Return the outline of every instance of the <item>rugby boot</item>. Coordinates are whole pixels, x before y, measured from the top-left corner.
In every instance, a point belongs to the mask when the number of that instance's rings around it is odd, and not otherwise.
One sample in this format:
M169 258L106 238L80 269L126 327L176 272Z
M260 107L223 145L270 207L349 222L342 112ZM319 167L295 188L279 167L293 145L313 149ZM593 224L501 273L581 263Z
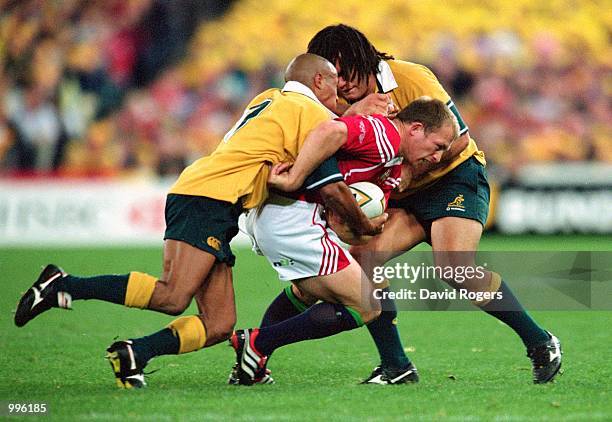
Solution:
M17 306L14 318L15 324L19 327L23 326L40 314L54 307L58 307L66 309L71 309L72 298L67 292L59 291L58 287L59 281L67 275L62 269L50 263L43 269L38 278L31 287L21 298Z

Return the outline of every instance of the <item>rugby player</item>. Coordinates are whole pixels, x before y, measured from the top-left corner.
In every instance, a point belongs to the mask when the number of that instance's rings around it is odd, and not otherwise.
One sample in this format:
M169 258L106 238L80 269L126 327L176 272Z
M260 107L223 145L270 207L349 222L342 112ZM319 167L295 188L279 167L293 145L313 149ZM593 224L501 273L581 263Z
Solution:
M266 370L267 361L274 350L285 345L301 341L326 337L367 324L379 315L380 307L373 295L374 286L366 280L360 266L340 244L334 229L343 225L337 216L324 220L316 197L299 191L291 195L272 194L264 205L249 212L247 219L247 231L253 240L255 249L261 251L278 273L281 280L292 281L302 300L307 297L310 302L322 301L274 325L269 319L263 327L236 331L230 341L236 352L237 364L229 379L230 384L270 383L271 379ZM393 122L381 115L343 117L321 125L310 133L307 141L290 170L283 173L280 163L269 178L269 185L291 191L302 185L307 175L334 153L346 184L364 181L375 183L384 191L386 200L400 181L402 157L413 163L423 160L437 162L458 136L459 126L453 113L439 100L424 98L413 102L398 114ZM287 290L274 300L276 305L286 307L293 296L287 296ZM412 372L404 371L404 376L416 380L418 375L414 367Z
M345 101L343 106L336 110L337 114L362 113L364 109L381 112L402 108L418 97L425 96L436 98L446 103L456 116L460 126L460 137L443 156L440 163L422 161L417 164L405 162L402 169L402 192L393 195L389 203L389 218L384 232L365 245L351 247L351 253L362 266L367 275L371 275L373 267L381 265L424 241L431 243L436 266L474 266L473 260L488 214L489 192L484 155L469 136L468 128L452 100L431 71L423 65L394 59L391 55L378 51L360 31L347 25L339 24L324 28L313 37L308 46L308 52L323 56L335 64L339 75L339 94ZM552 381L560 369L562 352L559 340L536 323L525 310L498 273L487 271L484 278L463 281L460 286L471 291L501 293L502 299L476 302L476 306L511 327L521 337L533 366L533 381L538 384ZM414 368L404 351L397 328L397 311L393 300L385 296L382 300L382 315L367 326L379 352L381 362L364 383L391 384L410 380L402 374ZM293 315L294 310L272 304L268 312L278 320ZM460 285L453 280L445 280L456 287Z
M54 307L70 309L73 300L94 299L176 315L182 314L195 297L200 314L177 318L165 328L149 336L114 342L106 351L120 388L137 388L145 386L143 369L152 357L167 354L180 354L194 351L225 341L231 334L236 320L232 273L235 258L228 243L238 233L238 218L242 211L259 206L266 199L269 164L295 159L309 131L331 118L329 110L337 105L337 74L333 65L317 55L304 54L295 58L288 67L296 80L288 81L284 88L267 90L253 99L238 122L229 130L216 150L209 156L199 159L183 171L167 196L165 213L166 225L163 259L163 275L159 278L138 271L123 275L104 275L89 277L69 275L55 265L48 265L20 300L15 315L15 324L20 327L38 315ZM309 184L321 187L320 194L338 213L351 213L353 226L364 234L378 234L387 216L369 220L359 209L346 185L341 181L325 185L316 181ZM324 180L330 179L322 167L319 175Z

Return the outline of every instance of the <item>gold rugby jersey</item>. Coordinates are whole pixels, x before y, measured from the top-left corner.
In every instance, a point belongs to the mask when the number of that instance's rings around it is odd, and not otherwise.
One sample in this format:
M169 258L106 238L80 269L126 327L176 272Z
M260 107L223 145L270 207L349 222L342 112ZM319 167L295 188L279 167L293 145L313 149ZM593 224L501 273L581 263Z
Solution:
M321 104L310 89L301 83L290 81L281 89L269 89L255 97L248 105L242 116L228 132L212 154L199 159L185 169L168 193L201 196L234 203L241 199L246 209L260 205L267 198L267 180L269 172L268 164L295 160L307 134L319 124L331 118L330 111Z
M431 71L423 65L399 60L380 61L377 77L378 92L389 93L396 106L400 109L406 107L409 103L422 96L427 96L441 100L450 108L457 117L460 127L460 136L467 132L468 128L461 118L460 114L448 94ZM484 165L486 164L484 153L479 150L474 140L470 138L468 146L462 151L458 157L447 166L428 173L422 179L411 183L403 193L394 193L393 196L399 198L409 195L419 189L429 185L455 168L460 164L473 156Z

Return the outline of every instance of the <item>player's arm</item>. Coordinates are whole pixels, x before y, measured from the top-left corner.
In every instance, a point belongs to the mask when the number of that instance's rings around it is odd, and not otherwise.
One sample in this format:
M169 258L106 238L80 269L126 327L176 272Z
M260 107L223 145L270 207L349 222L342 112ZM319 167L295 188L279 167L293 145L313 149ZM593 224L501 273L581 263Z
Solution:
M303 145L299 152L295 162L291 165L288 163L280 163L273 166L268 179L268 185L273 188L283 191L290 192L297 190L305 181L307 176L311 173L326 159L330 157L346 142L348 129L344 123L334 120L322 123L309 133L304 141Z
M346 220L343 224L344 231L351 234L343 237L342 233L338 233L341 239L348 243L355 244L347 239L352 238L359 238L366 235L374 235L381 232L385 219L379 219L371 220L367 218L355 200L350 190L344 181L344 177L340 171L336 159L332 156L326 160L312 173L307 178L300 190L309 191L317 191L323 202L328 213L328 217L332 215L341 216L345 216ZM338 228L331 226L334 231Z

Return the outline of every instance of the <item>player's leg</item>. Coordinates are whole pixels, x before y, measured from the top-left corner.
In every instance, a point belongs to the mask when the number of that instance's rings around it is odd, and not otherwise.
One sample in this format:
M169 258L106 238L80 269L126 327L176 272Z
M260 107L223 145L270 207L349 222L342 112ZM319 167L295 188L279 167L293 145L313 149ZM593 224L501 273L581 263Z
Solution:
M165 279L158 281L153 292L148 305L149 309L157 310L172 315L180 315L189 305L195 294L201 287L211 271L216 265L217 259L214 255L181 241L167 239L164 243L164 269Z
M485 277L468 278L460 283L449 280L445 280L456 288L463 288L475 292L492 292L501 291L503 298L475 303L481 308L507 324L515 330L528 348L548 341L547 333L533 321L517 300L499 274L484 270ZM448 217L437 220L432 223L431 240L436 266L475 266L474 253L477 250L482 231L482 226L478 221L453 217ZM499 312L492 309L504 309L510 312ZM496 303L495 307L488 306Z
M205 327L198 317L183 317L177 319L161 330L145 337L116 341L107 350L107 356L115 373L117 385L122 388L139 388L145 385L143 371L151 358L161 355L184 353L201 348L206 337ZM157 282L149 304L150 309L162 310L169 314L178 315L188 307L193 297L214 270L216 257L204 251L181 241L167 239L164 245L164 281Z
M461 283L446 280L456 288L465 288L471 291L482 292L500 292L499 296L493 299L473 303L490 315L505 323L517 333L525 345L534 367L534 383L544 383L552 380L559 370L561 363L561 348L558 339L546 331L535 322L523 307L499 274L487 271L484 278L467 279ZM472 251L476 250L482 227L479 222L460 218L448 217L436 221L432 224L431 237L436 264L442 266L475 266Z
M334 244L337 240L334 233L333 239L326 238L325 220L320 216L320 207L315 204L298 201L273 194L265 205L258 209L249 211L244 221L243 231L249 235L254 245L253 249L266 257L278 274L280 279L286 281L314 276L330 267L330 257L340 255L340 247ZM313 297L307 297L292 285L287 285L270 304L262 318L261 327L277 323L297 315L305 310L318 300Z
M351 260L350 264L338 272L323 276L307 278L296 282L300 290L325 301L314 305L298 315L276 324L258 329L238 330L232 337L232 344L237 352L239 367L238 376L241 384L251 384L259 381L269 356L279 347L297 342L327 337L356 328L376 318L380 312L380 305L373 295L373 287L367 279L356 262Z
M202 280L202 275L208 272L215 260L214 256L183 242L167 239L164 249L164 266L172 266L174 270L169 273L169 277L160 279L148 274L137 272L121 275L112 274L89 277L81 277L67 274L57 267L52 265L47 266L35 284L21 299L15 317L16 324L20 327L41 313L53 307L72 308L72 301L95 299L137 308L154 310L172 315L178 315L186 308ZM198 266L181 268L181 261L199 262Z
M389 219L386 224L385 232L375 237L365 245L354 246L350 248L351 253L363 269L365 273L371 276L373 267L382 265L389 260L411 248L425 239L425 233L415 217L400 209L388 209ZM268 307L262 319L261 327L280 322L301 313L318 300L314 297L306 294L292 285L285 288ZM383 316L382 314L376 321L380 321ZM391 316L390 321L394 320L396 316ZM383 304L383 314L386 308ZM375 323L368 325L369 329ZM402 233L401 237L396 235ZM394 307L392 303L389 308Z
M235 321L235 311L231 272L235 258L229 246L229 242L237 232L237 221L240 207L206 198L174 196L169 196L169 203L177 207L166 207L167 230L164 251L164 281L158 282L148 305L171 314L180 314L188 307L194 295L198 292L198 304L205 317L192 316L175 319L165 328L151 335L142 338L116 342L106 350L119 386L128 388L144 386L143 369L152 357L167 354L185 353L203 348L209 338L209 345L227 337Z
M425 206L421 206L421 219L430 221L430 238L437 266L475 266L474 260L484 225L487 219L489 200L489 187L485 168L473 158L462 164L445 176L431 188L425 191L421 198ZM558 339L544 330L530 317L499 274L487 271L483 277L474 277L458 283L453 280L445 280L456 288L462 288L478 292L499 292L501 297L475 302L476 306L508 325L518 334L524 343L533 362L535 382L547 382L553 378L559 370L561 361L561 351Z
M352 261L347 267L333 274L317 277L308 278L296 281L299 290L323 300L296 316L277 324L260 329L259 340L254 340L255 347L267 356L280 346L304 340L327 337L340 332L356 328L375 319L380 314L380 304L373 297L373 286L369 283L356 262Z
M380 366L376 367L370 376L365 379L363 383L387 384L391 380L398 380L395 382L418 382L418 374L404 350L397 326L397 309L394 300L384 295L381 304L382 311L379 318L367 325L368 330L376 345L380 358ZM364 245L351 247L351 253L360 264L371 280L374 267L380 266L425 240L426 232L414 216L402 209L388 208L389 217L383 232ZM377 286L385 291L390 290L386 280L385 284Z
M153 334L141 338L131 339L133 349L139 366L143 367L153 358L161 355L189 353L216 344L229 338L232 332L236 319L231 267L225 263L216 263L194 296L198 305L199 315L184 316L173 321L165 328Z
M19 302L15 316L15 325L22 326L41 313L54 307L71 308L74 300L96 299L131 307L155 310L173 315L180 314L187 307L203 278L202 274L206 275L215 261L215 257L221 260L232 255L228 245L229 240L237 231L237 221L240 210L238 206L200 197L187 197L179 195L168 195L166 206L166 242L164 246L164 268L169 268L167 275L158 280L155 276L139 272L120 275L113 274L90 277L80 277L67 274L58 267L53 265L47 266L34 284L23 296ZM198 261L200 265L193 267L183 267L182 261Z
M206 328L206 340L203 347L209 347L229 339L233 331L236 320L236 309L233 282L232 268L226 263L218 263L214 268L208 279L196 295L196 299L199 312L199 316Z
M285 287L277 297L271 302L263 316L259 327L272 325L283 321L299 314L307 309L318 301L316 297L305 294L298 289L294 284Z

